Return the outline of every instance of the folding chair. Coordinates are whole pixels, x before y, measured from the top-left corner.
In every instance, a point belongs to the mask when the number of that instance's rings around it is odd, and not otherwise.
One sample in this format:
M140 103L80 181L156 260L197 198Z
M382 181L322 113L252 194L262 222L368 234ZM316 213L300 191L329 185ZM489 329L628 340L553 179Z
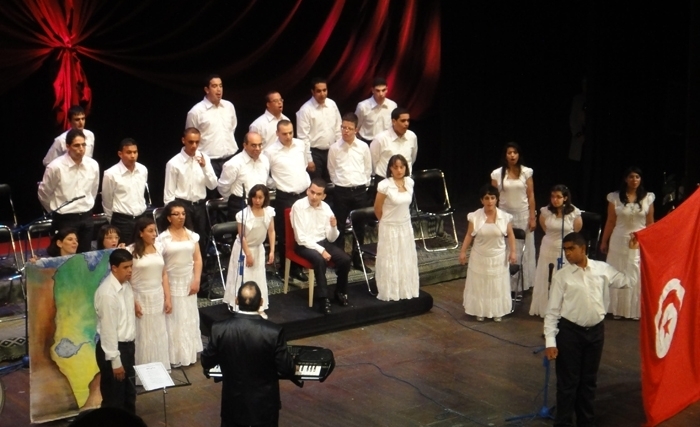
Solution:
M524 290L523 260L525 251L525 247L526 231L518 228L513 228L513 234L516 241L521 240L523 244L521 252L519 255L519 259L517 264L510 264L509 267L511 277L519 273L518 281L520 288L520 292L518 292L517 285L512 299L512 307L511 312L515 311L515 304L522 301Z
M27 231L27 238L31 255L32 257L36 257L34 246L35 242L34 241L35 238L39 239L36 243L37 247L41 246L41 239L47 239L50 241L51 236L52 222L51 220L43 220L30 225Z
M104 213L99 213L97 214L93 214L92 218L93 220L93 231L92 240L95 241L97 240L99 232L102 226L109 224L109 221Z
M377 243L370 243L360 244L356 231L353 226L351 230L358 251L364 275L368 290L371 295L376 295L376 292L373 292L370 283L366 267L364 261L364 255L366 254L376 259L377 249ZM377 224L377 219L373 207L367 207L365 208L357 209L350 212L349 219L351 224Z
M296 246L296 242L290 216L291 208L287 208L284 213L285 219L285 239L286 237L285 260L284 285L283 290L286 295L288 291L289 276L292 261L303 267L308 269L308 273L309 281L308 280L309 298L308 302L309 307L313 307L314 279L315 279L313 265L307 260L297 254L294 249ZM334 266L329 261L328 266Z
M156 225L156 228L159 234L166 230L160 230L160 219L164 213L164 207L157 207L159 208L154 208L152 212L153 219Z
M232 257L231 250L232 242L234 241L238 233L238 223L233 221L215 224L210 231L210 236L211 244L214 249L219 273L224 290L226 289L226 276L225 272L228 268L228 263L222 263L221 258L222 253L219 249L219 244L223 247L228 247L228 254ZM207 298L213 301L221 299L217 295L217 298L211 298L213 286L209 286L207 290Z
M586 240L587 244L587 253L589 258L597 260L599 255L598 250L600 239L602 223L602 216L599 214L591 212L582 211L581 215L583 224L581 231L580 231Z
M14 260L14 268L15 274L22 270L24 263L24 254L19 234L18 223L13 201L11 195L11 187L7 184L0 184L0 199L7 197L8 204L0 209L0 243L8 243L8 257L11 250ZM15 243L15 237L19 238ZM17 248L19 245L19 251Z
M454 218L454 209L451 205L447 188L443 172L437 168L419 171L413 173L413 178L415 182L414 194L418 216L421 214L427 213L440 219L449 217L452 225L452 237L455 243L433 248L429 248L426 243L426 232L423 226L429 221L419 220L419 227L425 250L431 252L442 251L452 249L456 249L459 245ZM437 237L437 234L431 238Z

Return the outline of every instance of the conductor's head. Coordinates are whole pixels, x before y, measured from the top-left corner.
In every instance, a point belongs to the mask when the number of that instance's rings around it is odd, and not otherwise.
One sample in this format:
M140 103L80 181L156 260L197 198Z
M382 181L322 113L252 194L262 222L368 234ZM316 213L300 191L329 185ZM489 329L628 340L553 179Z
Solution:
M252 312L258 312L263 303L259 286L253 281L247 281L239 288L236 301L241 311Z

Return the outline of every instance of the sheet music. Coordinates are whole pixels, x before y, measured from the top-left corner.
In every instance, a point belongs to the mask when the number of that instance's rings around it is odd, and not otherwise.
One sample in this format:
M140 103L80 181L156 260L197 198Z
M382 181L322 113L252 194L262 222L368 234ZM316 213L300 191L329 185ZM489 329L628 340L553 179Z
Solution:
M135 371L143 386L146 391L150 391L156 389L163 388L175 385L173 381L162 362L152 362L154 363L143 364L134 366Z

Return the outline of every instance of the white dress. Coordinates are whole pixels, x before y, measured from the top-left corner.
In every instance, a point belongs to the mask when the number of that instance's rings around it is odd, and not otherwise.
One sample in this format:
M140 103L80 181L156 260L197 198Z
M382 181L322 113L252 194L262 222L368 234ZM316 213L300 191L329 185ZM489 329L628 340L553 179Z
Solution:
M632 264L629 260L629 243L630 233L644 229L646 225L646 217L655 199L655 194L647 193L646 197L640 201L641 206L636 203L628 203L624 205L620 200L618 191L607 195L607 201L614 204L616 215L616 222L610 238L606 262L621 272L628 274L633 269L639 269L640 263L639 249L633 250L637 253ZM610 289L610 301L608 307L608 312L627 318L639 318L641 310L640 300L641 286L641 275L639 280L633 288L617 289Z
M186 366L195 363L197 359L197 353L203 351L199 322L199 315L196 294L189 295L190 286L193 278L194 270L194 252L199 240L199 235L186 229L189 240L183 241L173 241L171 233L167 230L159 235L159 239L163 247L163 252L170 288L172 304L172 311L166 318L168 327L169 353L171 363L176 366Z
M243 281L253 281L257 283L260 289L263 300L263 310L267 310L269 306L268 290L265 265L267 260L263 243L266 239L269 226L275 215L274 208L268 206L263 209L263 216L257 217L253 215L252 210L248 205L244 211L236 213L236 220L240 225L245 212L245 235L254 263L252 267L247 267L244 261ZM236 310L238 309L235 300L241 284L241 278L239 272L239 258L241 251L241 236L238 234L232 249L226 282L224 301Z
M389 178L381 181L378 185L377 192L386 195L382 210L382 217L379 223L375 276L378 292L377 298L386 301L394 301L419 297L419 274L413 229L411 223L409 208L412 198L414 183L410 177L404 178L405 192L400 192L393 179Z
M164 294L162 278L164 262L159 246L157 245L157 252L133 259L133 265L131 282L135 301L141 306L142 316L136 318L135 363L140 364L156 362L162 362L166 369L170 369L170 361L168 349L169 344L164 307ZM128 249L133 252L133 244Z
M485 318L500 317L510 313L512 302L510 294L510 276L506 243L507 224L513 220L511 215L499 209L497 213L496 223L485 223L485 215L482 208L467 215L468 221L474 225L474 242L470 254L463 298L463 306L467 314Z
M546 229L546 233L542 239L533 287L532 300L529 314L544 317L547 311L549 291L549 265L551 262L554 266L552 274L557 271L558 258L562 258L563 265L568 263L567 262L561 251L562 243L562 218L558 218L547 206L540 209L540 217L544 219ZM564 236L574 231L574 221L581 216L581 211L574 207L573 211L563 217Z
M523 240L516 240L516 253L518 257L522 256L523 273L524 277L523 285L523 289L526 290L532 287L534 280L536 268L536 254L534 240L534 233L530 231L528 226L529 216L529 205L527 195L527 180L533 176L533 169L523 166L522 165L520 177L517 179L505 178L501 185L501 168L495 169L491 174L491 179L498 183L498 189L500 193L499 202L499 208L505 211L513 216L513 228L518 228L526 231L526 237L524 242L525 248L524 254L522 250L523 244ZM519 275L514 275L511 279L511 291L515 291L519 286Z

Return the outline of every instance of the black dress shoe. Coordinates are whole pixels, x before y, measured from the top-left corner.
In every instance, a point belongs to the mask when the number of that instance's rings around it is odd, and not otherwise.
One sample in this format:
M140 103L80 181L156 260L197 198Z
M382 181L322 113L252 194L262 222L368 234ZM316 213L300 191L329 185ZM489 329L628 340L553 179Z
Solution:
M347 294L336 292L335 297L337 298L336 299L341 306L348 306L349 304Z
M303 271L303 270L300 269L295 271L290 272L290 276L295 279L302 282L308 282L309 278L308 277Z
M331 314L331 303L329 299L327 298L324 298L320 299L320 312L326 315Z

